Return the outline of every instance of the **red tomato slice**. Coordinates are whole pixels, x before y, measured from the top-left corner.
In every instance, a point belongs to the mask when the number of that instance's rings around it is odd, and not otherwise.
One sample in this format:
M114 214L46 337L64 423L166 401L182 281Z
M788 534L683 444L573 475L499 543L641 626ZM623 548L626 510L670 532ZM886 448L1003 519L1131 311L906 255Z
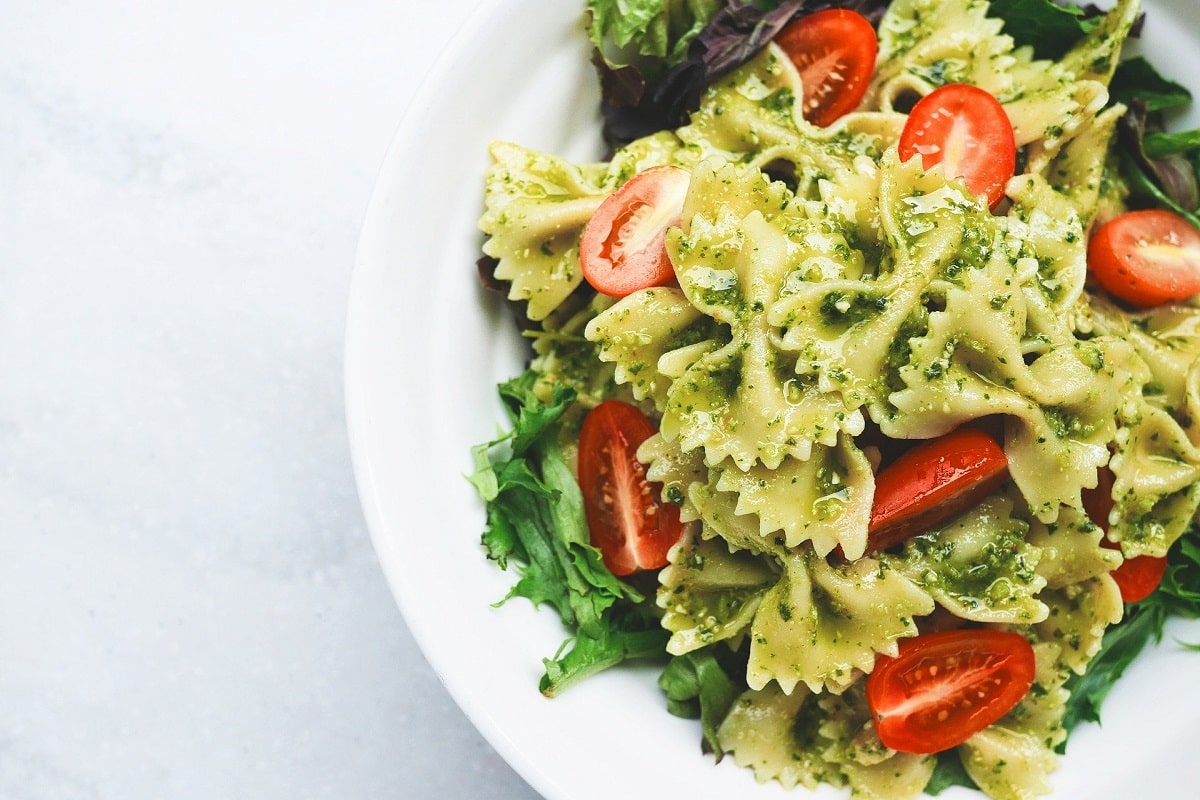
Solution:
M1166 557L1138 556L1127 559L1115 570L1110 573L1119 588L1123 602L1132 603L1145 599L1156 590L1165 574L1168 563ZM1112 492L1115 477L1109 468L1103 467L1099 470L1097 486L1093 489L1083 489L1083 506L1090 519L1107 533L1109 527L1109 515L1113 507ZM1119 549L1119 545L1103 537L1100 544L1113 549Z
M922 754L936 753L958 745L1004 716L1016 706L1032 687L1036 667L1034 652L1027 639L1016 633L992 629L977 628L934 632L900 642L897 658L881 656L866 681L866 695L874 723L882 743L895 751Z
M911 111L900 138L898 148L900 159L907 161L919 153L925 170L940 164L947 178L962 178L970 191L986 200L991 209L1003 198L1006 184L1016 172L1016 148L1012 125L1002 105L986 90L967 84L948 84L937 89L917 102Z
M1123 603L1134 603L1145 599L1153 593L1161 583L1168 565L1168 558L1144 555L1126 559L1117 569L1110 573L1119 588Z
M773 40L788 54L800 74L803 86L801 109L803 117L814 125L826 127L858 106L866 93L873 74L878 50L877 37L873 26L862 14L846 9L828 9L804 16L786 26Z
M1107 467L1101 467L1098 471L1096 487L1089 489L1085 487L1082 491L1082 502L1084 511L1092 522L1106 532L1109 530L1109 517L1114 505L1112 494L1115 478L1113 472Z
M609 296L622 297L644 288L671 284L675 279L674 269L665 247L665 236L667 229L678 224L690 181L690 172L681 168L670 166L656 166L642 171L620 187L601 204L585 226L580 245L581 270L586 281L598 291Z
M655 427L637 407L621 401L611 400L594 407L585 418L580 432L578 473L592 544L601 550L605 564L617 576L666 566L668 550L679 541L683 530L678 507L661 499L661 485L647 481L645 467L636 457L637 448L655 432Z
M1006 480L1008 462L1003 450L989 435L975 428L960 428L947 435L923 442L905 452L876 476L874 501L868 528L867 553L885 550L958 515L996 490Z
M1145 307L1185 299L1200 293L1200 231L1181 216L1169 210L1154 209L1128 212L1118 216L1099 227L1090 240L1088 248L1088 266L1090 274L1107 290L1117 297L1135 305Z

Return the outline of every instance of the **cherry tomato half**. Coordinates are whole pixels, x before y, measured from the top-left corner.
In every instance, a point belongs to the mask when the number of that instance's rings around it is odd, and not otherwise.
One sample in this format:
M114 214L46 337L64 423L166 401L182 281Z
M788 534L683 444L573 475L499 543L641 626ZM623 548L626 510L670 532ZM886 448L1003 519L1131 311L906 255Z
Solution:
M878 50L877 38L873 25L862 15L849 9L827 9L801 17L784 28L773 40L788 54L801 76L803 91L801 107L804 118L815 125L825 127L858 106L866 93L873 74Z
M964 427L938 438L925 441L906 451L876 476L874 500L868 528L867 553L885 550L958 515L995 491L1007 477L1007 459L1003 451L991 436L975 428Z
M910 113L898 143L899 156L904 162L919 154L926 170L940 164L947 178L962 178L971 192L985 199L991 209L1003 198L1006 184L1016 172L1016 147L1012 125L1004 108L995 97L985 90L968 84L948 84L937 89L917 102Z
M637 448L655 432L655 427L636 406L611 399L596 406L584 419L579 442L578 473L592 545L600 549L606 566L616 575L628 575L641 570L656 569L666 564L669 549L679 541L683 530L678 507L661 499L661 485L647 481L645 467L636 457Z
M1117 297L1135 305L1144 307L1186 299L1200 292L1200 231L1181 216L1169 210L1153 209L1129 212L1119 215L1098 228L1091 238L1088 248L1088 272L1107 290Z
M1156 590L1165 574L1168 563L1167 558L1144 555L1125 559L1121 565L1110 573L1119 588L1123 602L1132 603L1145 599ZM1106 466L1099 470L1097 487L1083 490L1083 506L1090 519L1107 533L1109 527L1109 516L1113 506L1112 492L1115 476ZM1103 537L1100 542L1105 547L1119 549L1119 545Z
M1126 603L1134 603L1145 599L1153 593L1161 583L1168 565L1167 558L1148 555L1126 558L1119 568L1110 573L1119 588L1122 600ZM1116 546L1105 541L1106 546Z
M609 296L622 297L644 288L671 284L675 278L674 269L665 247L665 236L667 229L678 224L690 181L690 172L681 168L670 166L656 166L642 171L620 187L601 204L585 226L580 245L581 268L585 280L598 291Z
M1018 704L1032 686L1036 668L1034 652L1027 639L1016 633L994 629L973 628L936 632L901 641L896 658L881 656L866 681L867 700L880 741L892 750L921 754L936 753L958 745L1004 716Z

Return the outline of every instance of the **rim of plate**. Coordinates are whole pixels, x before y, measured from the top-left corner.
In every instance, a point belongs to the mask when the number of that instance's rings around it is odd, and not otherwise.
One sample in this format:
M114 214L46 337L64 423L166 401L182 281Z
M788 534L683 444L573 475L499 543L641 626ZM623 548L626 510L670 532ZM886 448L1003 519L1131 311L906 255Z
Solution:
M438 637L423 615L414 612L415 600L407 590L387 515L382 493L396 488L381 485L368 438L380 420L373 416L367 383L374 360L370 357L372 322L366 308L381 267L369 251L381 227L394 223L396 209L394 184L397 176L404 172L409 153L421 147L428 132L421 127L421 112L435 103L441 91L478 43L485 42L499 14L512 12L513 0L486 0L471 10L438 55L411 98L381 162L360 230L350 283L344 352L344 401L353 473L371 541L392 595L421 652L451 697L477 731L530 786L547 798L566 798L564 788L504 730L504 722L483 710L453 675L436 643ZM417 347L401 342L398 349L411 352Z

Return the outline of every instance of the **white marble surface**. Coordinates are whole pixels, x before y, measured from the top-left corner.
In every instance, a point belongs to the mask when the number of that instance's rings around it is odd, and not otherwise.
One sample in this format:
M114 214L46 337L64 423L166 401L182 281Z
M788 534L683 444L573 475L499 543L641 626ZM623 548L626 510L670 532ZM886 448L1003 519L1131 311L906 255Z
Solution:
M475 3L365 0L14 1L4 3L0 33L0 591L0 796L9 800L56 798L536 798L536 794L498 758L457 710L416 648L378 570L355 493L342 414L342 343L346 296L358 229L377 167L421 76Z

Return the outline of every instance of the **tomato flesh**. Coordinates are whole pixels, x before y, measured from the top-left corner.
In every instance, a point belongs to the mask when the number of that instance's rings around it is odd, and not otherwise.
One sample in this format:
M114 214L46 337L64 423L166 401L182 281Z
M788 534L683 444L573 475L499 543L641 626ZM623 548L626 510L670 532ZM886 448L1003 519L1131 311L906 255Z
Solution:
M591 544L600 550L606 565L614 575L625 575L666 566L669 549L679 541L683 530L678 507L661 499L661 485L647 480L645 466L635 458L638 447L656 431L652 422L636 407L623 401L611 400L594 407L584 419L579 440L578 478L582 491Z
M920 154L923 168L928 170L940 164L947 179L962 178L971 192L985 200L990 208L995 208L1003 198L1007 182L1014 176L1016 167L1016 146L1012 125L1004 108L995 97L985 90L968 84L948 84L937 89L917 102L911 111L898 143L898 154L904 162Z
M1006 480L1008 463L1004 452L991 436L975 428L963 427L939 438L925 441L902 454L876 476L874 498L868 529L867 553L885 550L958 515L995 491Z
M1200 231L1180 215L1163 208L1126 212L1100 226L1088 243L1088 266L1090 275L1108 291L1119 298L1140 307L1147 307L1186 299L1200 293Z
M668 229L679 224L684 201L690 182L690 172L681 168L670 166L656 166L640 172L604 200L585 226L580 243L580 261L583 277L597 291L610 296L623 297L641 289L669 284L675 281L674 268L666 250L665 237Z
M957 746L1003 717L1021 701L1032 686L1036 668L1034 652L1027 639L1016 633L994 629L962 629L930 633L900 642L897 657L880 656L866 682L866 697L878 735L885 746L897 751L918 754L936 753Z
M1110 573L1119 588L1123 602L1130 603L1137 602L1150 596L1161 583L1168 565L1168 558L1144 555L1125 559L1121 565ZM1109 528L1109 515L1113 508L1112 491L1115 477L1109 468L1104 467L1099 470L1096 488L1083 490L1083 506L1091 521L1107 532ZM1119 545L1103 537L1100 545L1119 550Z
M803 87L801 106L803 117L813 124L824 128L858 106L864 97L873 74L878 50L877 36L871 23L862 15L852 10L835 8L816 12L802 17L786 26L773 40L788 54L800 74Z
M1168 565L1168 558L1146 555L1127 558L1118 568L1110 573L1119 588L1123 603L1134 603L1145 599L1153 593L1161 583Z

